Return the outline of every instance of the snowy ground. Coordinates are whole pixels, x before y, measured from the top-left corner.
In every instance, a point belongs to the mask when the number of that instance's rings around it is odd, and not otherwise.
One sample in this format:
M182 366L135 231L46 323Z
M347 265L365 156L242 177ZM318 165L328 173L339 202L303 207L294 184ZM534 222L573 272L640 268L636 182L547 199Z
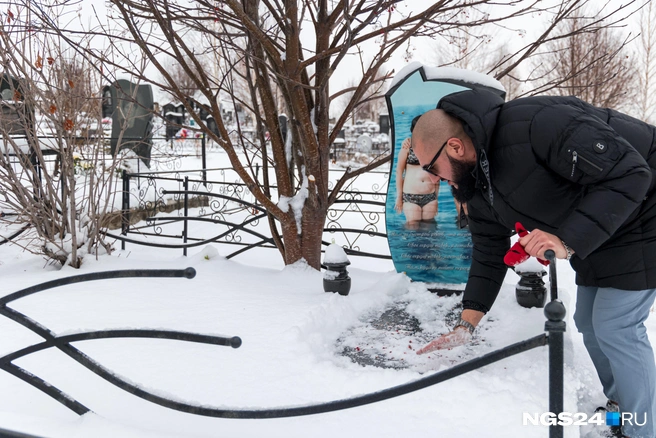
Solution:
M40 258L3 245L0 250L4 294L50 279L94 271L140 268L196 268L198 274L193 280L177 279L110 280L69 286L22 298L11 306L59 334L94 329L135 327L160 328L242 337L243 345L238 349L161 340L114 339L77 342L77 347L124 378L156 393L191 403L217 407L260 408L303 405L351 397L405 383L514 342L542 333L544 320L541 309L522 309L514 300L515 274L510 273L496 306L484 320L474 345L420 357L413 351L426 340L447 330L445 323L460 299L455 297L439 298L399 273L378 271L382 262L372 261L372 270L350 269L353 285L350 296L324 293L321 274L299 264L281 269L273 252L252 253L251 257L259 266L274 258L271 269L223 259L216 247L208 246L184 258L138 247L86 262L80 272L67 267L59 271L47 266ZM522 426L522 412L540 413L548 411L546 348L539 348L427 389L375 404L327 414L272 420L231 420L194 416L154 405L114 387L53 348L15 361L19 365L63 390L94 411L80 417L11 375L0 373L0 427L51 437L270 437L397 436L518 437L547 437L546 427ZM590 412L604 399L571 318L573 273L560 262L561 293L569 311L566 338L566 411ZM3 318L0 322L0 351L3 355L40 340L21 326ZM391 309L402 309L420 322L420 332L372 324ZM379 358L378 365L360 366L343 353L355 348ZM567 437L580 437L579 428L565 428ZM587 428L581 436L595 437L599 435ZM650 333L656 328L650 320Z
M353 288L347 297L322 291L322 274L300 264L284 268L276 250L252 250L230 261L221 256L228 250L217 245L191 249L187 258L179 252L128 245L127 250L95 258L87 257L81 269L57 269L40 258L8 244L0 247L0 276L3 280L3 296L34 284L80 273L135 268L196 268L195 279L118 279L72 285L32 295L9 305L59 334L114 328L158 328L241 337L244 345L237 349L164 340L124 339L82 341L74 345L128 381L161 395L189 403L220 408L255 409L306 405L357 396L409 382L505 346L544 333L543 309L524 309L517 304L513 293L518 277L510 271L495 307L482 322L472 345L419 357L414 351L425 342L448 330L458 310L459 297L440 298L394 271L390 261L358 258L349 268ZM522 414L548 412L547 348L541 347L420 391L370 405L332 413L293 418L260 420L222 419L190 415L149 403L113 386L54 348L19 359L15 363L74 397L93 411L80 417L57 402L9 374L0 371L0 427L47 437L379 437L548 437L547 427L522 425ZM605 401L590 361L572 321L574 301L573 271L562 260L559 264L559 290L567 309L565 411L590 413ZM41 340L38 336L6 318L0 318L0 357ZM565 427L565 437L598 438L602 429ZM648 322L649 333L655 338L656 323L652 317Z

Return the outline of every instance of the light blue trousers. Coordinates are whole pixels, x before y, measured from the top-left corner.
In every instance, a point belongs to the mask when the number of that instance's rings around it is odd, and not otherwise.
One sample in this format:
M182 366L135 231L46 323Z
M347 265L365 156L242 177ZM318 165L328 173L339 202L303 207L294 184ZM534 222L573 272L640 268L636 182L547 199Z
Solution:
M656 297L656 289L636 291L579 286L574 320L596 369L605 394L609 399L618 402L621 413L636 413L638 423L647 422L644 426L631 425L624 421L622 432L632 438L656 438L656 368L653 351L648 339L644 322L647 318Z

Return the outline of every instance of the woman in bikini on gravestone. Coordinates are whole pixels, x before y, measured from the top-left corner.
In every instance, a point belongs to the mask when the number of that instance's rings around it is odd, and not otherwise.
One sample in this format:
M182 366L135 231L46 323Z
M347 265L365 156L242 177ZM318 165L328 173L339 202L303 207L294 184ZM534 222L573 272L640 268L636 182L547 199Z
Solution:
M432 183L427 172L422 169L410 145L410 138L406 138L403 143L398 157L398 161L396 173L397 199L395 205L395 209L398 213L403 212L406 218L406 225L411 228L416 228L421 221L434 221L438 211L438 205L437 196L439 189L439 182L436 184Z

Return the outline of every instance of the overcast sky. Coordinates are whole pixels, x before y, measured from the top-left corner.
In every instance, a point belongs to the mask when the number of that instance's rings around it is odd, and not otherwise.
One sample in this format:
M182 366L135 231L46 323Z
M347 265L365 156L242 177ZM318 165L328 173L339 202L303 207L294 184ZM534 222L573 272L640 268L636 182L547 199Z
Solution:
M485 29L494 35L489 44L490 51L502 44L511 49L517 49L528 43L536 36L545 29L548 17L544 14L514 20L505 25L512 30L498 28ZM385 66L397 72L410 61L418 61L426 65L436 65L439 58L440 43L414 37L402 50L398 50ZM331 82L331 93L348 85L361 77L362 68L360 64L360 56L353 52L341 63ZM105 21L105 2L85 2L79 3L79 16L84 23L95 22L98 18ZM424 9L433 4L433 0L408 0L398 5L398 10L404 13ZM312 34L306 33L302 35L304 43L307 47L313 47ZM150 76L159 80L162 75L151 65L147 71ZM495 6L494 13L499 11L507 13L513 9L506 7ZM166 99L158 90L154 90L156 99L162 103ZM368 50L365 45L364 56L372 57L375 50L371 42L373 50ZM621 0L612 0L611 6L620 4ZM104 43L99 41L95 43L100 48ZM123 74L119 76L128 80Z

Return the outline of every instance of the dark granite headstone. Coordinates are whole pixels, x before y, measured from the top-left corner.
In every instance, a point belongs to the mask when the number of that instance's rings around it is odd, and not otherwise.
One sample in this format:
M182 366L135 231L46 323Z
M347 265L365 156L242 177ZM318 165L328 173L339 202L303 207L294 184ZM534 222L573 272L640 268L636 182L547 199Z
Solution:
M116 80L109 88L109 103L106 109L108 114L112 115L112 133L110 141L112 154L116 155L119 150L130 149L149 167L150 162L152 143L152 124L154 103L151 85L138 85L126 80Z

